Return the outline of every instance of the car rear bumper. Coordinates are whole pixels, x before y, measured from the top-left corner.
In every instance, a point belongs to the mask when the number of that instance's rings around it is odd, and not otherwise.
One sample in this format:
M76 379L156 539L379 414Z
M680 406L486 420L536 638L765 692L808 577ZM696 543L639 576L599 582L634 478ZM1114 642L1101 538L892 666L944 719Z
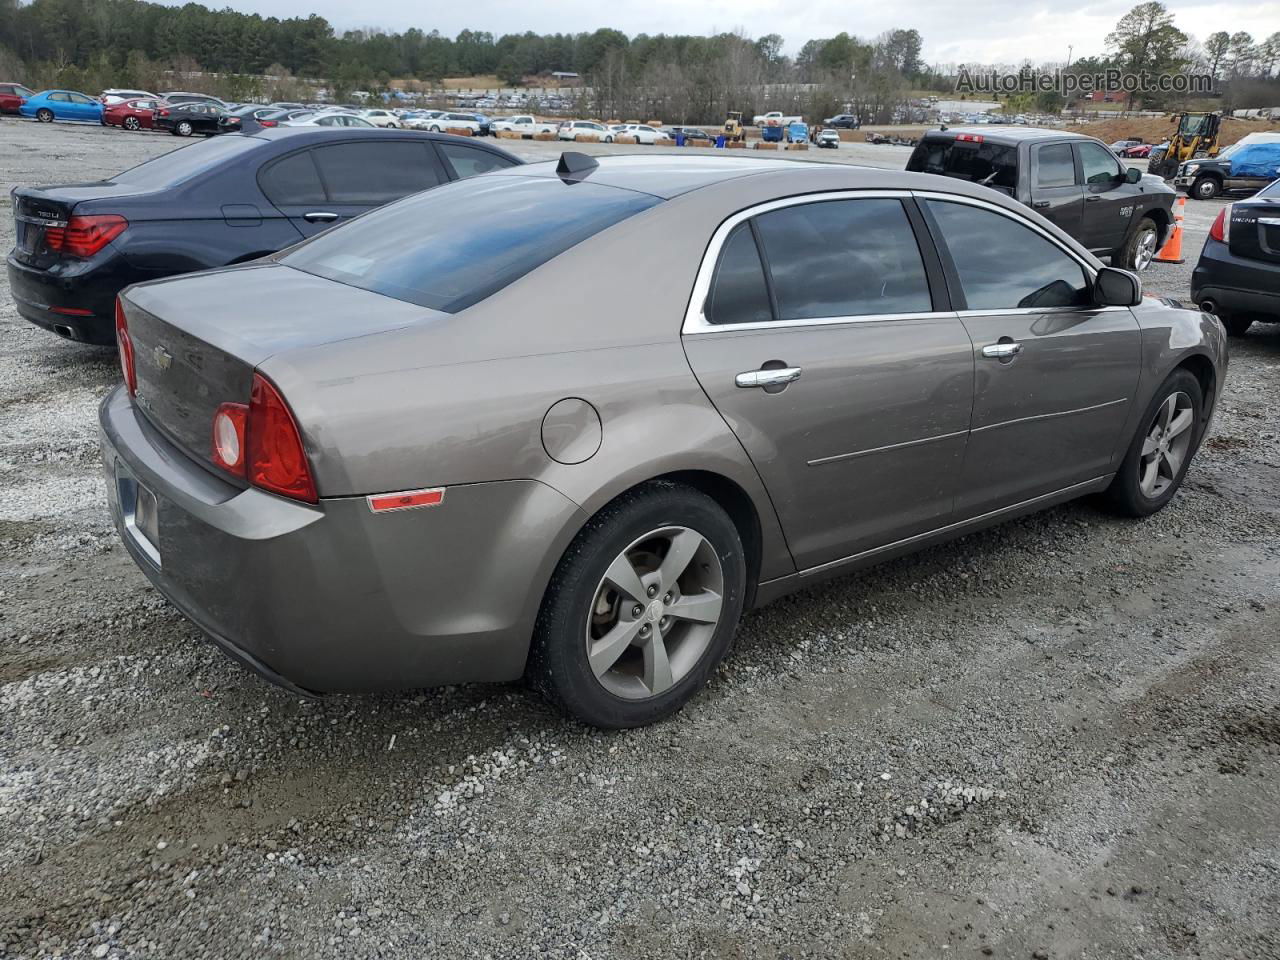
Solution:
M1212 238L1208 238L1192 275L1191 292L1193 302L1200 304L1207 300L1215 303L1219 311L1227 313L1256 313L1280 317L1280 264L1245 258L1232 254L1228 246Z
M98 417L112 518L130 555L162 594L228 653L272 681L306 693L365 692L477 681L510 681L522 675L533 625L547 579L582 518L578 506L538 481L504 481L450 487L441 506L374 514L364 497L329 498L314 507L228 483L187 457L147 422L121 386L104 400ZM130 520L130 502L139 485L155 495L158 542L153 548Z
M43 270L22 264L11 254L7 259L9 285L19 314L30 322L72 340L101 345L114 345L114 301L117 292L138 278L123 270L123 263L113 258L105 262L71 261L58 264L55 269Z

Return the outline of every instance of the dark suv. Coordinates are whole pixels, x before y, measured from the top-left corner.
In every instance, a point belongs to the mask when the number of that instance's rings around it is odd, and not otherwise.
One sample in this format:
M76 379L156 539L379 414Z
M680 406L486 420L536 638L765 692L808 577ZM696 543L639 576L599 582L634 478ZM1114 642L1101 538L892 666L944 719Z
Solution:
M1124 166L1105 143L1087 136L1056 130L1017 127L993 133L986 128L956 128L928 132L919 142L908 161L906 170L938 174L984 184L1014 197L1060 227L1096 255L1110 257L1113 264L1134 270L1145 270L1167 238L1173 223L1172 207L1176 193L1159 178Z
M7 260L11 292L22 317L69 339L98 344L113 344L115 295L132 283L258 259L384 203L451 181L522 162L492 145L414 131L361 128L277 128L249 134L231 134L171 151L102 182L48 187L16 187L11 193L16 222L16 245Z

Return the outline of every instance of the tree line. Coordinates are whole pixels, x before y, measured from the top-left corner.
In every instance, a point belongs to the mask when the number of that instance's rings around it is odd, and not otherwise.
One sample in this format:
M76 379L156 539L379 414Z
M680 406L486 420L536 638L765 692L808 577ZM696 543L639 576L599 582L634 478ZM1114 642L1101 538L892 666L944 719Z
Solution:
M155 89L173 85L173 72L183 74L183 85L238 99L312 99L312 89L295 78L322 80L338 100L355 90L384 91L395 80L428 87L446 78L493 75L510 87L555 71L575 72L586 80L577 105L594 116L662 117L672 122L718 122L728 110L752 111L779 107L815 118L850 109L869 122L886 122L898 116L913 91L953 95L957 65L931 66L922 59L923 36L914 29L894 29L869 39L847 32L806 41L793 58L784 54L782 36L627 34L608 28L579 33L496 35L489 31L464 30L453 37L415 28L398 33L370 29L338 32L321 16L276 18L189 3L177 8L139 0L0 0L0 74L39 87L59 86L94 91L110 86ZM1258 42L1246 33L1215 33L1200 44L1180 30L1163 4L1150 0L1131 9L1106 39L1106 52L1077 60L1069 69L1168 72L1209 69L1229 88L1236 106L1275 105L1241 100L1280 98L1274 74L1280 63L1280 32ZM1049 113L1063 104L1053 93L1021 98L1027 106ZM972 71L991 67L965 63Z

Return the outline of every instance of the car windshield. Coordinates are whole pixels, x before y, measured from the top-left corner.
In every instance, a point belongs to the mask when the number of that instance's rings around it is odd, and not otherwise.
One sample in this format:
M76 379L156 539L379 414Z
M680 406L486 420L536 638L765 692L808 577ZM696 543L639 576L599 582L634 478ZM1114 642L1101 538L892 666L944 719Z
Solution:
M177 149L147 161L110 178L113 183L136 185L152 189L161 189L174 186L242 154L265 145L263 140L231 134Z
M437 310L453 313L479 302L578 243L623 220L660 202L656 196L583 182L566 183L557 178L493 176L465 180L396 202L297 247L281 258L282 263L311 274Z

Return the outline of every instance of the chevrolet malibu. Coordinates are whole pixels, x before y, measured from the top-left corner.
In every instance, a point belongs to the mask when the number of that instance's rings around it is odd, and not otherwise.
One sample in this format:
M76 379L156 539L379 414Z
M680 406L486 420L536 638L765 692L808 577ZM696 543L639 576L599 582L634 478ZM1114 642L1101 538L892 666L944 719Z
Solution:
M158 588L227 653L296 693L356 692L525 677L581 720L607 728L640 725L671 714L702 686L728 650L742 611L830 577L1090 493L1131 518L1155 513L1173 498L1205 433L1226 372L1225 334L1213 316L1143 295L1133 274L1107 267L1032 210L979 185L927 175L767 158L589 157L569 152L559 162L515 167L408 197L257 263L135 285L120 295L116 320L125 383L104 401L99 415L111 504L125 547ZM618 298L639 282L647 296Z

